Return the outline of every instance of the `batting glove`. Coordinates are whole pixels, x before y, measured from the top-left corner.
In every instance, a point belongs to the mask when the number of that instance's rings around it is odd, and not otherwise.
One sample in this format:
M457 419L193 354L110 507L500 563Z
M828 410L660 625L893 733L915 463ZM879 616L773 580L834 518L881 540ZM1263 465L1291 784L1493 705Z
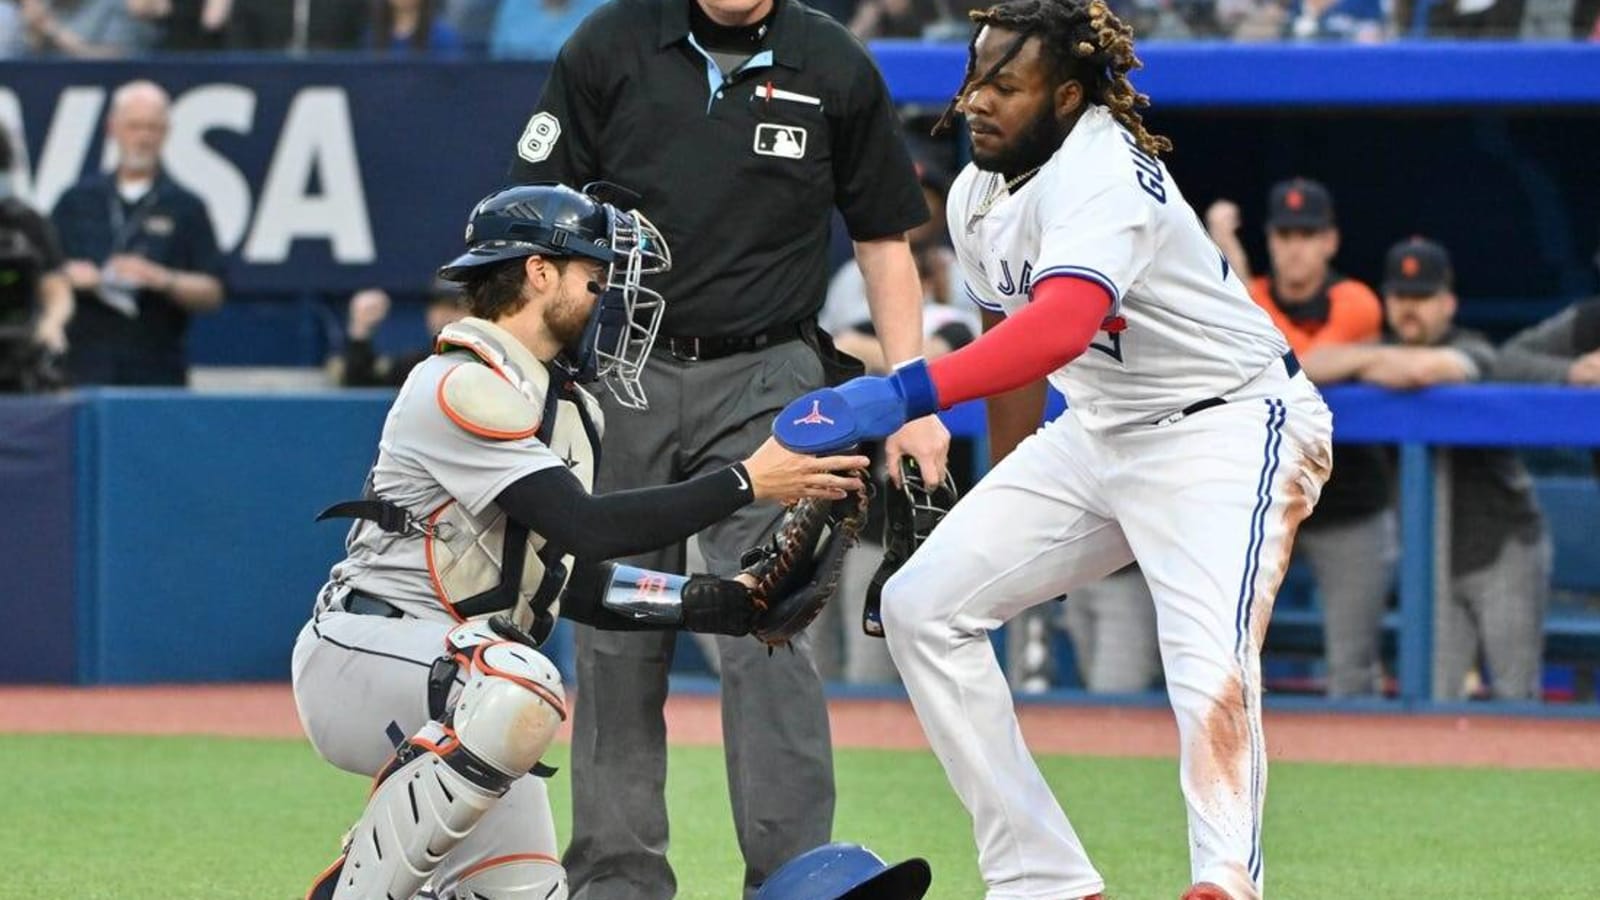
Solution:
M937 392L925 360L918 358L902 365L889 376L863 376L848 381L838 387L815 390L790 403L774 421L772 431L778 442L791 451L810 454L834 453L856 445L862 441L886 437L898 430L907 422L936 412L939 408Z

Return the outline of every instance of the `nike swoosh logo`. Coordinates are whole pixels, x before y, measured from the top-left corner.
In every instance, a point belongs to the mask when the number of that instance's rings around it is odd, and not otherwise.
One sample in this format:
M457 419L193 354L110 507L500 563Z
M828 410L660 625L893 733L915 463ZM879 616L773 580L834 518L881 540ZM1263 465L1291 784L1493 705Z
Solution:
M743 472L739 468L735 467L732 471L738 481L739 485L742 490L748 491L751 489L749 483L746 479Z

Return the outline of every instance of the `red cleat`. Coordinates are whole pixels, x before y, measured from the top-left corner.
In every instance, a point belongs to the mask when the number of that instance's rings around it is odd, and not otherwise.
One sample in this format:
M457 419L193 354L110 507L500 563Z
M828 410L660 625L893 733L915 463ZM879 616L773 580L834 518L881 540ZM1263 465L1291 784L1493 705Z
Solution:
M1182 900L1232 900L1231 895L1217 885L1209 883L1200 883L1194 885L1183 895Z

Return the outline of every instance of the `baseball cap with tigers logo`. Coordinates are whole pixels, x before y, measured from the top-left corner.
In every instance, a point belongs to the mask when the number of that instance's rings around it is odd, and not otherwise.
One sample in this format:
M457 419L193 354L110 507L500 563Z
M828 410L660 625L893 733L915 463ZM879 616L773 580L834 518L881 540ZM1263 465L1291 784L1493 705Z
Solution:
M1274 184L1269 195L1267 227L1276 230L1309 230L1318 231L1334 227L1335 222L1331 195L1326 187L1317 181L1299 177Z
M1450 288L1453 282L1453 271L1448 253L1442 245L1422 237L1416 236L1395 244L1388 252L1382 289L1384 294L1405 297L1427 297Z

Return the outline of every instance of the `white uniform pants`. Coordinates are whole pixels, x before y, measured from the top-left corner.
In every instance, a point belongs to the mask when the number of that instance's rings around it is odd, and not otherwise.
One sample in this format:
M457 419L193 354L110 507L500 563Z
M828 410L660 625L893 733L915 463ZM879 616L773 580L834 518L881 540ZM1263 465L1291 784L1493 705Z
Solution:
M1331 417L1311 382L1275 367L1227 402L1177 421L1091 436L1069 412L1024 442L965 497L885 589L883 612L890 649L933 749L970 814L990 900L1079 898L1101 891L1105 885L1024 744L1007 684L987 635L1021 611L1108 575L1136 558L1152 592L1170 701L1179 725L1181 788L1187 805L1193 881L1215 882L1240 900L1260 897L1263 871L1260 830L1266 782L1266 758L1260 718L1259 648L1299 523L1313 508L1329 470Z
M332 610L307 623L298 636L292 658L293 691L302 726L317 752L336 767L371 778L390 760L395 748L389 736L391 722L405 738L414 735L428 722L427 685L429 666L443 653L445 636L454 623L413 618L387 618ZM457 881L478 862L510 856L536 856L559 862L559 849L545 781L537 777L520 777L457 846L446 854L430 882L438 896L451 896ZM351 809L351 822L362 810Z

